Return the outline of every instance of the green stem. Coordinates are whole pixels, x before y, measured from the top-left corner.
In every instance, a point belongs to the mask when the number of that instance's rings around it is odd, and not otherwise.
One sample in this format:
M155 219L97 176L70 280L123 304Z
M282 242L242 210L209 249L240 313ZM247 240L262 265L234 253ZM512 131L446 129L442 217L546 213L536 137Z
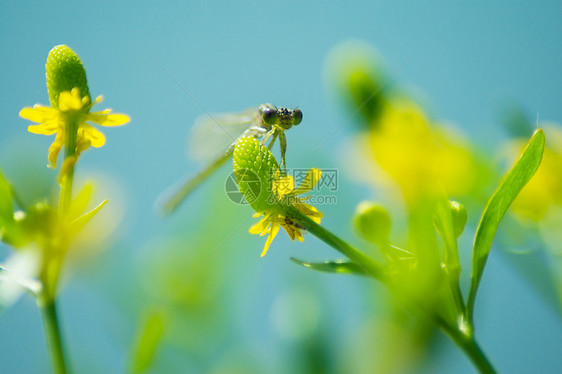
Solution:
M367 273L375 279L381 279L383 275L382 266L374 260L329 231L324 228L303 214L297 209L291 206L286 206L289 216L305 229L312 234L324 242L344 255L363 269Z
M49 352L54 373L63 374L67 372L62 342L59 322L58 321L56 304L54 299L43 294L37 298L37 303L41 312Z
M72 192L74 172L74 167L76 152L76 145L78 125L78 119L76 114L69 114L66 120L65 133L64 158L61 170L61 186L59 204L59 210L62 216L66 213L72 200Z
M474 316L474 308L479 281L475 279L473 275L472 279L471 286L468 297L466 313L469 323L473 324Z
M459 274L460 272L455 269L453 274L449 273L449 280L448 278L449 285L454 302L456 310L456 315L461 315L465 312L466 308L460 287L460 278Z
M53 258L44 259L43 267L41 277L42 289L37 298L37 303L41 311L48 347L50 354L53 370L56 374L63 374L67 372L61 335L57 314L56 301L56 290L61 266L63 258L59 256L66 252L66 248L45 248L45 253L50 254ZM65 129L64 160L61 167L60 178L61 187L59 201L59 217L64 220L72 200L72 193L78 122L78 114L68 114L65 120Z
M74 171L73 169L68 171L62 183L60 192L59 205L59 211L63 214L67 212L69 207L72 200L72 191Z
M437 323L451 339L468 357L480 372L484 374L494 374L496 371L474 338L471 327L465 334L456 327L452 327L440 318Z

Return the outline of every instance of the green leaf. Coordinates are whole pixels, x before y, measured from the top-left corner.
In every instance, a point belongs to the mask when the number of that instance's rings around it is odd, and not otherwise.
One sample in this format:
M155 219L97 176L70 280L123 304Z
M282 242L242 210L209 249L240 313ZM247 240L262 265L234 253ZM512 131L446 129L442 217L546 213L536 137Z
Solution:
M2 174L0 171L0 240L16 248L24 246L28 241L25 237L19 221L14 218L13 206L14 192L12 187Z
M468 304L468 309L469 317L472 318L473 311L476 294L493 241L500 222L511 204L515 199L523 188L536 172L541 162L544 149L545 139L544 133L542 129L537 129L522 154L513 167L503 179L497 189L489 200L485 208L476 232L473 249L473 258L472 281Z
M0 171L0 226L8 225L12 224L14 220L13 215L13 208L12 201L13 197L12 192L12 188Z
M67 214L71 219L75 219L81 215L85 211L88 204L91 198L93 191L93 186L91 183L87 183L76 196L73 200L70 206Z
M445 256L444 261L447 267L448 271L455 273L456 278L460 272L460 266L458 254L458 250L454 224L451 207L451 203L446 198L444 192L441 197L436 203L434 223L439 234L443 240L445 248L444 254Z
M330 273L339 273L354 274L366 276L369 276L369 274L355 263L349 261L341 260L328 261L317 263L302 261L298 259L291 257L290 260L297 264L302 266L308 268L318 271Z
M70 229L71 235L75 235L76 234L92 219L107 202L107 200L104 200L96 207L88 212L77 218L73 221L70 224Z
M157 351L157 349L162 339L164 331L164 319L161 312L157 312L151 316L139 330L133 350L130 363L130 372L135 373L141 373L149 369L153 361Z

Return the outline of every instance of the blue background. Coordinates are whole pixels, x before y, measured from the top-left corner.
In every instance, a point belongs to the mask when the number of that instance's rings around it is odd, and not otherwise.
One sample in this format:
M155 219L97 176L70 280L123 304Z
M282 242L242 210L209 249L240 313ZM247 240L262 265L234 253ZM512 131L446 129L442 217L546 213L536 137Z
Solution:
M322 290L322 308L333 308L326 314L336 350L352 340L361 320L377 306L367 305L361 295L368 289L362 280L309 273L287 261L289 256L320 259L334 257L334 253L309 236L304 244L294 244L280 235L265 258L258 258L264 241L247 235L249 207L223 207L222 184L229 168L224 168L210 183L209 191L199 191L174 217L164 220L154 212L154 201L161 192L187 172L196 170L198 165L186 158L186 137L191 124L204 110L179 87L179 83L209 112L235 111L267 102L289 107L300 106L304 114L303 125L289 133L288 165L345 168L340 150L353 128L349 124L312 156L310 150L316 148L350 116L338 102L323 76L324 61L333 46L353 38L374 44L392 72L408 61L395 75L394 82L411 89L434 117L455 122L481 147L494 149L506 135L499 123L501 106L506 99L522 103L529 113L539 113L541 119L561 121L562 4L558 2L483 1L463 2L358 1L216 2L17 2L4 1L0 3L1 87L0 162L7 175L30 172L16 167L18 158L26 156L43 166L51 139L26 133L27 122L17 117L21 107L48 101L44 80L44 64L48 51L56 44L68 44L85 61L91 94L106 96L102 105L130 115L133 121L125 127L104 129L108 143L101 149L88 151L80 160L79 179L92 172L109 176L120 188L125 214L108 248L88 264L79 263L68 274L60 295L63 326L76 372L123 372L141 310L157 305L159 297L146 301L141 280L153 276L147 259L157 257L163 237L213 228L205 243L210 252L233 234L216 257L224 256L237 265L222 282L234 284L230 299L222 299L239 336L224 341L254 347L270 372L290 370L278 363L289 348L269 329L266 317L277 295L304 282ZM476 326L482 345L501 372L556 372L562 365L562 328L559 316L511 266L492 253L479 297ZM47 371L48 360L39 315L31 298L26 295L0 319L0 359L3 372ZM356 203L372 195L365 187L341 177L338 206L325 208L325 224L347 238L353 235L348 222ZM422 371L472 372L471 364L443 338L442 347ZM190 368L189 359L175 352L166 355L179 373ZM51 179L56 174L42 169L36 172ZM192 262L185 270L185 277L198 265ZM153 60L157 60L176 82Z

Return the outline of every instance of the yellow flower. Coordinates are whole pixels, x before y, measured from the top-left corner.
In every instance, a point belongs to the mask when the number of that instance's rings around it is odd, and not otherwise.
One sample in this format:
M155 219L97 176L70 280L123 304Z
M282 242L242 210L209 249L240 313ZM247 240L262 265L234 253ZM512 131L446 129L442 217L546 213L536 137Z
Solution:
M562 170L562 126L552 123L547 123L543 125L547 138L542 161L539 169L530 181L522 190L513 204L512 210L521 220L543 221L550 216L551 210L562 209L562 175L559 170ZM509 143L504 152L508 160L516 160L524 144L523 139L518 139Z
M317 223L320 223L323 214L311 205L304 202L310 197L301 198L297 196L308 192L314 188L320 179L322 172L318 169L310 169L299 187L295 189L295 182L293 176L287 176L281 177L279 171L277 171L276 177L272 184L272 191L277 201L290 204ZM265 212L253 214L254 217L259 217L263 214L263 218L248 231L252 234L258 234L261 236L269 234L260 257L262 257L266 254L270 245L282 226L292 240L296 239L302 242L303 238L301 230L304 230L299 224L294 222L283 210L280 205L274 204Z
M131 119L125 114L110 114L110 109L97 112L89 112L92 106L102 101L101 95L91 104L89 96L80 97L79 88L74 88L70 91L61 91L58 100L58 107L48 107L37 104L32 108L27 107L22 109L18 115L23 118L39 124L29 126L28 131L35 134L50 135L56 134L55 139L49 148L48 154L49 166L55 169L57 157L66 140L66 128L72 123L77 123L76 146L76 157L90 146L97 148L102 147L105 143L105 135L86 122L91 122L101 126L118 126L126 124Z
M409 203L414 202L435 188L435 182L439 180L449 195L460 196L469 194L477 190L481 171L472 153L468 142L450 128L432 122L421 108L412 102L396 99L391 101L382 108L376 123L368 136L369 150L383 173L377 177L378 184L385 179L383 175L390 176L398 185L402 191L404 199Z

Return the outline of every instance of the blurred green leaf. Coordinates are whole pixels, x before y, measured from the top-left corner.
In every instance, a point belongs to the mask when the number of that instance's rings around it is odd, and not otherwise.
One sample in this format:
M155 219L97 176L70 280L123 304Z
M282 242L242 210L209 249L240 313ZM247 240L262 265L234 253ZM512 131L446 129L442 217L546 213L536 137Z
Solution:
M98 206L86 213L72 221L70 225L70 230L72 234L73 235L74 235L80 231L101 209L107 202L107 200L103 200Z
M460 272L460 266L458 254L458 250L451 208L451 203L446 198L444 194L437 202L435 212L435 222L434 222L438 232L442 238L445 245L445 259L444 261L449 271L453 271L456 273Z
M130 365L130 373L141 373L146 371L151 365L163 335L164 329L164 322L162 313L156 312L147 320L144 326L141 325L133 350Z
M68 215L72 219L79 217L86 209L92 195L93 190L93 186L91 183L87 183L76 196L73 200L69 208Z
M29 241L23 236L25 236L21 226L18 221L14 218L13 206L14 192L12 187L0 171L0 239L4 242L16 248L24 246Z
M367 272L356 264L352 262L341 260L328 261L319 263L307 262L291 257L290 260L295 263L304 267L312 269L318 271L330 273L337 273L356 274L365 276L369 276Z
M59 229L59 216L57 210L45 200L36 203L29 207L28 210L22 220L20 225L23 229L24 235L28 240L37 240L41 241L47 238L58 235Z
M501 182L497 189L489 200L485 208L476 232L473 251L473 260L472 281L468 304L469 308L469 313L472 314L475 299L477 291L483 272L496 232L501 221L507 210L523 188L536 172L541 162L544 149L545 139L544 133L541 129L537 129L518 160Z
M12 195L12 189L10 185L4 177L0 171L0 226L8 225L14 222L13 214Z

